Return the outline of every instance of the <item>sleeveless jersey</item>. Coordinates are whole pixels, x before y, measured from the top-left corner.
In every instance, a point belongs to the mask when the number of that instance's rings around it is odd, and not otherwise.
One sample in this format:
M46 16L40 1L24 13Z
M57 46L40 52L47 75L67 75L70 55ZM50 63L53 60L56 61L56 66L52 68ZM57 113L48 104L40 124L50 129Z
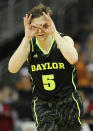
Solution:
M28 58L28 62L29 72L31 76L31 80L33 84L32 90L33 96L36 96L40 98L48 100L54 97L55 98L59 97L63 98L70 95L77 87L76 88L77 82L77 78L75 66L70 64L64 57L60 51L61 50L57 47L57 43L53 40L50 48L48 54L45 53L40 47L37 39L35 38L33 38L30 43L30 53Z

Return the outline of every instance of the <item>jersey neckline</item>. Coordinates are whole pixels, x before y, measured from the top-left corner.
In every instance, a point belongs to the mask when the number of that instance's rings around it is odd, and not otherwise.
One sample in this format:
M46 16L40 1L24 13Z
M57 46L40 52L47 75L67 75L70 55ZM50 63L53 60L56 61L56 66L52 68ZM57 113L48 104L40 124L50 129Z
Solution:
M47 53L48 55L52 47L54 42L54 38L52 38L52 41L50 46L47 52L43 49L41 47L38 40L37 39L36 37L36 44L43 53L47 55Z

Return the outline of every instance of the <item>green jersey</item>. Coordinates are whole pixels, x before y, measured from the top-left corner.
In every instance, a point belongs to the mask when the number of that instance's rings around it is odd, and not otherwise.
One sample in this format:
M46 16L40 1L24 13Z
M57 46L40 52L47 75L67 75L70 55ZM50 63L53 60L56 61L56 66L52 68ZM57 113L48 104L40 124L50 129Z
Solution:
M38 97L42 99L48 99L60 97L64 98L65 97L69 95L75 90L76 90L77 78L75 66L70 64L64 57L61 52L57 45L56 41L53 39L49 50L47 54L42 48L41 49L38 40L35 38L34 38L31 40L30 47L30 53L28 59L29 72L31 75L31 80L33 83L33 87L32 89L33 95Z

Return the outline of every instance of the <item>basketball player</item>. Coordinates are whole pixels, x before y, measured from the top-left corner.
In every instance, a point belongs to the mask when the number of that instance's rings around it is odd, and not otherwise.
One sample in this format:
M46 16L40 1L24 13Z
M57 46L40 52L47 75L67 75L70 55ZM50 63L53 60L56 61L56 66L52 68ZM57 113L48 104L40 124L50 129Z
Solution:
M52 19L51 20L51 15L52 13L50 9L42 4L38 4L40 5L33 7L30 12L24 17L24 21L25 35L20 45L11 58L9 62L9 70L11 73L15 73L19 70L27 59L28 63L29 72L31 76L31 81L33 82L33 86L32 93L33 91L32 110L34 119L36 123L37 129L37 131L80 131L81 125L81 120L83 108L81 98L77 91L77 81L76 70L74 65L77 61L78 59L78 55L76 50L74 47L74 43L72 39L68 36L63 35L58 32Z

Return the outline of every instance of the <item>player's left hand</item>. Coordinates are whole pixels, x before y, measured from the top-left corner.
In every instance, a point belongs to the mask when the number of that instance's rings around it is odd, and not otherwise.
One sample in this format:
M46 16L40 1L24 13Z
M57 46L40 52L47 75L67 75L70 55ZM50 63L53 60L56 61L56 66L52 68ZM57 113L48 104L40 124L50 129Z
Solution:
M44 16L47 20L47 22L42 26L40 28L42 31L48 34L54 35L55 31L56 33L56 28L54 23L49 14L46 14L44 11L43 13Z

